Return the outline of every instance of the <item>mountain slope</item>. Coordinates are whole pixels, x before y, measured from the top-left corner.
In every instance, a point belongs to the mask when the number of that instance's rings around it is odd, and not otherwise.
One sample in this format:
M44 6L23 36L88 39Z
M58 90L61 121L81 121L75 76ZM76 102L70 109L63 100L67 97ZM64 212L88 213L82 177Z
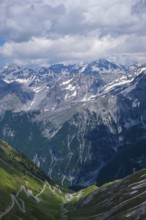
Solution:
M0 141L0 192L1 196L0 209L0 219L8 220L13 219L60 219L61 211L60 205L63 200L63 193L60 188L53 183L44 173L37 168L35 164L28 160L23 156L19 153L14 150L4 142Z
M146 191L146 170L142 170L121 180L112 183L106 184L101 187L96 191L95 191L83 199L74 204L66 205L66 209L69 211L66 214L66 219L71 220L77 219L82 220L82 219L87 220L85 219L98 220L116 220L118 219L123 220L128 219L126 220L131 220L135 219L144 220L146 219L146 203L145 199Z

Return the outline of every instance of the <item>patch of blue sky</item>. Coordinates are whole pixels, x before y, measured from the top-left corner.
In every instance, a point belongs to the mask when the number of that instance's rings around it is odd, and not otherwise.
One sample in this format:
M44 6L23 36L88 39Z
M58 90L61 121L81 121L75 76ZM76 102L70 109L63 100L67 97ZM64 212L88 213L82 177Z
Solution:
M2 38L0 36L0 45L4 45L6 41Z

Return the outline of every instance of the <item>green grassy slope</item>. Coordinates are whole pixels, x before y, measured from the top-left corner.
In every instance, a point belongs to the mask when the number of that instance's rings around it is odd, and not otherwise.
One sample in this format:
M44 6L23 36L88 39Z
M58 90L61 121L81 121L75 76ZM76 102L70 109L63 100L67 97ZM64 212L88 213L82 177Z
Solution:
M61 191L59 187L55 185L52 181L48 179L46 175L41 171L30 161L7 145L5 142L0 141L0 219L8 220L8 219L12 220L17 219L28 219L26 220L33 219L60 219L61 213L61 207L60 205L63 201L64 197L63 191ZM9 210L14 202L14 207L6 214L4 214L8 208Z

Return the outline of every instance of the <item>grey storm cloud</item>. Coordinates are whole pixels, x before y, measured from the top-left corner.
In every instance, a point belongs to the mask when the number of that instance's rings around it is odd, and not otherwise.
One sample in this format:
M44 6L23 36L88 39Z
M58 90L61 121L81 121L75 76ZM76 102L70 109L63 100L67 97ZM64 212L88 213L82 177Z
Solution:
M133 13L137 13L142 14L146 12L146 1L144 0L141 0L137 1L134 5L132 9Z
M8 62L14 62L18 64L34 64L43 65L58 62L67 62L88 61L91 59L97 59L101 57L107 57L114 56L120 57L125 56L132 60L132 55L135 61L137 56L141 53L143 58L139 61L143 62L144 60L146 49L144 45L146 42L145 37L146 31L145 27L146 21L146 0L140 0L89 0L27 0L23 1L17 0L1 0L0 5L0 38L5 40L4 44L0 46L0 53L1 63Z

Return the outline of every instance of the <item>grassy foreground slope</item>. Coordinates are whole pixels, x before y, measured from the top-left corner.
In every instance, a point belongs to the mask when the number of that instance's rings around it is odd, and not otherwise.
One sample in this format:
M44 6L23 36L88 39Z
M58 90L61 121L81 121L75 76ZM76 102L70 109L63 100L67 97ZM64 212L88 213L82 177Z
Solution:
M14 150L8 145L4 142L0 140L0 219L8 220L27 219L27 220L32 219L60 219L61 211L61 207L60 205L63 201L63 191L57 186L41 171L30 161L20 154Z
M18 152L12 148L6 143L0 140L0 219L7 220L44 220L59 220L64 219L65 209L63 204L77 202L81 197L85 197L87 195L91 192L97 189L96 185L78 193L74 193L62 188L51 181L36 165Z
M132 220L146 220L146 170L142 170L127 177L121 180L106 184L99 188L95 186L92 186L78 192L71 192L57 185L50 180L40 169L36 167L34 163L28 160L22 155L10 147L7 143L0 141L0 219L5 220L123 220L127 219Z

